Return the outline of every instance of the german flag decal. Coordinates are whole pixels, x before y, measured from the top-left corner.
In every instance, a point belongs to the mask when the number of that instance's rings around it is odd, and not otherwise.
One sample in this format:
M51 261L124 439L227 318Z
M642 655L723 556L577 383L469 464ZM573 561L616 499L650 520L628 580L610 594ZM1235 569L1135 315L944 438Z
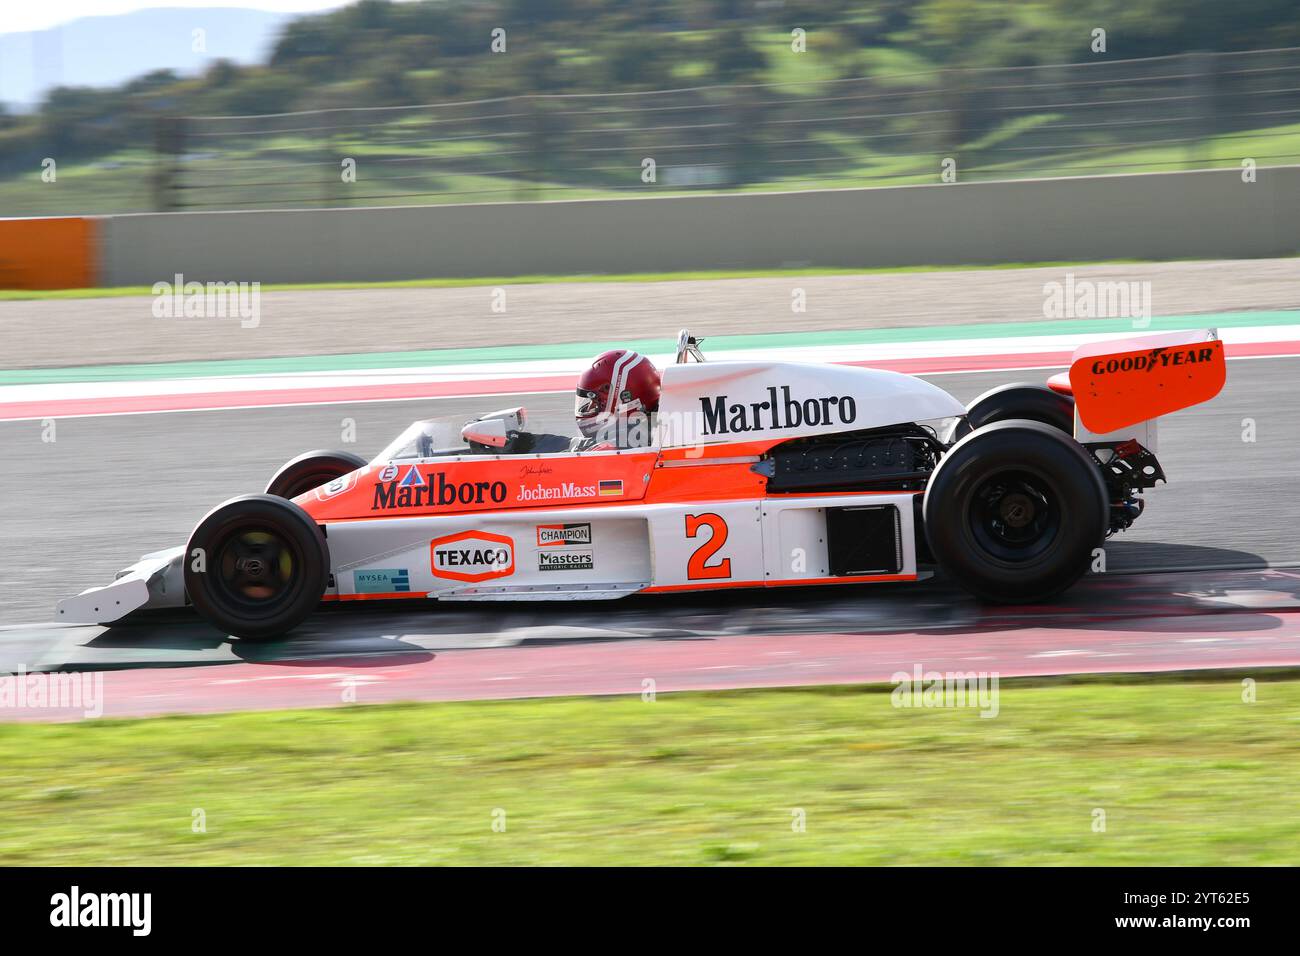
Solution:
M622 480L600 480L598 488L598 496L621 496L623 493L623 484Z

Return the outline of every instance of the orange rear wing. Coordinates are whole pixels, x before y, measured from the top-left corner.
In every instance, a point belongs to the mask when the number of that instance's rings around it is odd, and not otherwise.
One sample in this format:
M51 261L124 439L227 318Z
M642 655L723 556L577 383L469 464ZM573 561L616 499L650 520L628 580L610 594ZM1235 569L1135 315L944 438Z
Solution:
M1223 345L1214 329L1175 332L1098 342L1080 346L1074 353L1069 377L1080 421L1089 432L1096 434L1111 433L1214 398L1226 383L1226 368Z

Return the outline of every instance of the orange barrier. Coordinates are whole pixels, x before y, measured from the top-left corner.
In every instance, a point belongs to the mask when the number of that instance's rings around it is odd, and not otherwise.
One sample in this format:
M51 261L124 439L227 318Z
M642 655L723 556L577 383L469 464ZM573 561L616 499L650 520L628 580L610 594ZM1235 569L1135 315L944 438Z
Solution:
M0 219L0 289L50 289L95 287L98 279L98 226L95 220L87 218L56 218Z

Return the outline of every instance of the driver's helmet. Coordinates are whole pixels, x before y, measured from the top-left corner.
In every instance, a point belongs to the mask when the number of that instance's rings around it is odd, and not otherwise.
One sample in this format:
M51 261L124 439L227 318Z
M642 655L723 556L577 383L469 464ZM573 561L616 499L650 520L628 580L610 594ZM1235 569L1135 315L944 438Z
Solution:
M575 416L580 431L589 438L621 427L630 417L657 412L661 388L660 374L648 358L633 351L618 349L600 354L578 380L576 391Z

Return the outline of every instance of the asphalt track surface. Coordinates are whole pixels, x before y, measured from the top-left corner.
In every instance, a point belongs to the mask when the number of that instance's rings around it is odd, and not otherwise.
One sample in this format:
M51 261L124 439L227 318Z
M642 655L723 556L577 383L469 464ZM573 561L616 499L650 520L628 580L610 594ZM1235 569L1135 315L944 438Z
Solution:
M1171 483L1149 493L1147 511L1133 529L1108 541L1106 574L1092 575L1052 607L984 608L940 577L918 585L639 597L601 604L413 605L324 609L285 642L240 646L185 613L158 614L109 629L27 626L50 619L56 599L108 581L142 553L182 542L204 512L229 496L258 490L283 461L311 448L344 447L372 455L413 419L481 411L522 401L541 427L567 428L572 398L558 395L272 408L60 420L54 442L43 441L40 421L0 423L0 626L0 671L153 668L109 674L114 714L338 704L342 688L360 700L526 696L575 693L640 693L646 676L668 690L875 681L914 666L1020 674L1300 665L1300 520L1296 457L1299 357L1231 361L1225 391L1211 403L1162 419L1158 454ZM929 376L963 401L1009 379L1034 380L1048 371ZM348 420L355 422L356 444L339 440ZM1242 441L1248 419L1254 423L1255 441Z

